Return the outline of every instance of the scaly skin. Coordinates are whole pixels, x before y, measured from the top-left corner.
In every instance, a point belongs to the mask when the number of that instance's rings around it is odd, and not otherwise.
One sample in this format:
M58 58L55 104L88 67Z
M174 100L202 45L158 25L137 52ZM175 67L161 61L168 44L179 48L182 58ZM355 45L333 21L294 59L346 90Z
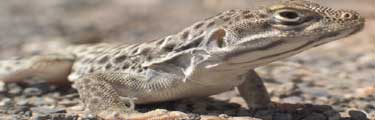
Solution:
M74 82L74 86L78 91L83 102L88 110L102 117L110 119L117 118L152 118L157 114L137 114L134 110L134 104L140 104L172 100L196 96L208 96L229 90L236 87L251 109L272 107L270 99L261 79L253 69L262 65L294 55L308 49L354 34L363 28L364 20L358 13L348 10L337 10L319 5L308 1L292 0L262 8L243 10L230 10L198 22L176 34L160 39L139 44L123 45L106 44L73 46L62 52L53 54L32 57L15 61L3 61L0 67L0 79L6 81L16 81L35 76L50 80L59 80L67 77L70 81ZM172 114L171 118L187 116ZM164 112L157 113L169 114Z

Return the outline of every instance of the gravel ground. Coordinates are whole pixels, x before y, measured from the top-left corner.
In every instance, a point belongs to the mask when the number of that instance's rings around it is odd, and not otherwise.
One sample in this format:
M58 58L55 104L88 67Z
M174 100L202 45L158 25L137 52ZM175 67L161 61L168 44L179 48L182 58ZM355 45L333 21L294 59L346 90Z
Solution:
M361 0L357 2L346 0L340 4L336 4L338 0L328 1L321 1L330 5L341 8L349 7L358 10L368 18L365 29L357 35L319 47L282 61L277 62L257 69L265 81L274 102L278 105L278 109L249 111L244 102L235 90L204 98L193 98L156 104L144 105L137 106L137 110L145 112L160 108L172 111L181 111L190 115L192 119L223 119L233 117L237 119L246 119L255 118L267 120L365 120L375 120L375 36L373 32L375 28L375 10L374 0ZM151 40L177 31L197 20L213 15L218 12L232 8L242 8L256 6L253 1L239 0L232 2L216 0L193 0L189 1L177 0L172 2L165 0L137 0L137 2L116 0L103 2L99 0L86 1L80 0L70 0L62 1L54 0L44 1L40 0L30 1L13 0L9 1L1 0L0 9L0 58L7 58L18 55L29 55L62 47L67 42L81 44L101 41L112 42L140 42L146 40ZM49 119L60 120L72 120L81 119L94 120L99 118L90 115L82 114L82 105L79 100L79 96L76 91L68 86L53 86L42 82L24 83L0 83L0 120L13 120L26 119L45 120ZM260 4L270 4L267 2L256 2Z

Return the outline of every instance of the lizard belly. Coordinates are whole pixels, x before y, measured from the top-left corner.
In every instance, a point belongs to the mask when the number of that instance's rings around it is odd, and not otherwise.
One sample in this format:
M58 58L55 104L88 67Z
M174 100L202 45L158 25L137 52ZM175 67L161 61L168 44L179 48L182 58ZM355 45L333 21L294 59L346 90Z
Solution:
M174 86L167 88L160 89L152 91L140 91L135 93L137 94L133 94L132 97L134 97L138 99L134 103L140 104L151 103L156 102L167 101L185 98L194 97L199 97L208 96L216 94L223 92L228 91L239 85L244 82L235 74L226 73L224 74L215 74L208 77L209 75L206 76L201 78L190 80L186 82L180 81ZM124 90L126 91L121 91L123 97L124 96L128 96L129 91ZM206 84L205 82L210 82L210 84Z

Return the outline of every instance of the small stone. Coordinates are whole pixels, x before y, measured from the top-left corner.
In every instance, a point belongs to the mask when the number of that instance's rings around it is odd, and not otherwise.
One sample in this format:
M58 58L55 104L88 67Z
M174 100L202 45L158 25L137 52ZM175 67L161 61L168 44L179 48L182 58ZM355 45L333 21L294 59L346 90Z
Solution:
M225 118L229 118L230 117L226 114L220 114L219 117Z
M301 97L295 96L290 96L292 97L287 97L282 99L283 102L293 104L299 103L303 103L303 99Z
M21 93L22 92L22 88L18 85L13 83L11 84L10 84L7 86L8 90L9 95L10 94L17 95Z
M9 98L5 98L0 101L0 106L4 106L8 105L12 103L12 100Z
M51 86L46 83L37 83L39 84L35 84L27 88L23 91L24 94L28 96L36 96L41 95L57 88L55 86Z
M43 93L40 89L36 88L27 88L23 91L23 95L24 94L27 96L37 96L42 94Z
M350 115L352 119L357 120L368 120L367 115L364 113L360 111L351 110L350 112L349 110L349 115Z
M326 117L327 115L328 119L329 120L340 120L341 116L339 115L341 114L334 110L326 110L324 113Z
M29 100L25 98L19 100L18 101L17 99L16 104L21 106L25 106L29 104Z
M6 90L5 83L1 81L0 82L0 92L5 92Z

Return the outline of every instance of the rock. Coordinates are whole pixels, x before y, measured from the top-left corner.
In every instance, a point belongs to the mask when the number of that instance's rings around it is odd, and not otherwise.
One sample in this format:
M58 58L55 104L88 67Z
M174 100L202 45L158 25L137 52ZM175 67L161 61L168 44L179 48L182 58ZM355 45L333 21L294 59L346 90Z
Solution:
M360 111L358 111L352 110L348 112L352 119L355 120L368 120L367 115L364 113Z
M13 83L9 84L8 83L7 89L8 87L8 93L10 94L17 95L21 93L22 92L22 88L18 85Z
M283 102L286 103L294 104L299 103L303 103L303 99L301 97L297 96L290 96L292 97L287 97L282 99Z
M8 105L12 103L12 100L9 98L5 98L0 101L0 106L4 106Z
M24 94L28 96L36 96L41 95L50 91L54 90L56 87L48 85L47 83L37 83L39 84L35 84L27 88L23 91L23 95Z
M24 95L29 96L37 96L42 94L43 92L43 91L37 88L32 88L34 87L30 88L26 88L23 92Z
M17 105L24 106L29 104L29 100L25 98L18 100L16 102Z
M3 92L7 91L6 90L6 87L4 82L0 81L0 93Z

